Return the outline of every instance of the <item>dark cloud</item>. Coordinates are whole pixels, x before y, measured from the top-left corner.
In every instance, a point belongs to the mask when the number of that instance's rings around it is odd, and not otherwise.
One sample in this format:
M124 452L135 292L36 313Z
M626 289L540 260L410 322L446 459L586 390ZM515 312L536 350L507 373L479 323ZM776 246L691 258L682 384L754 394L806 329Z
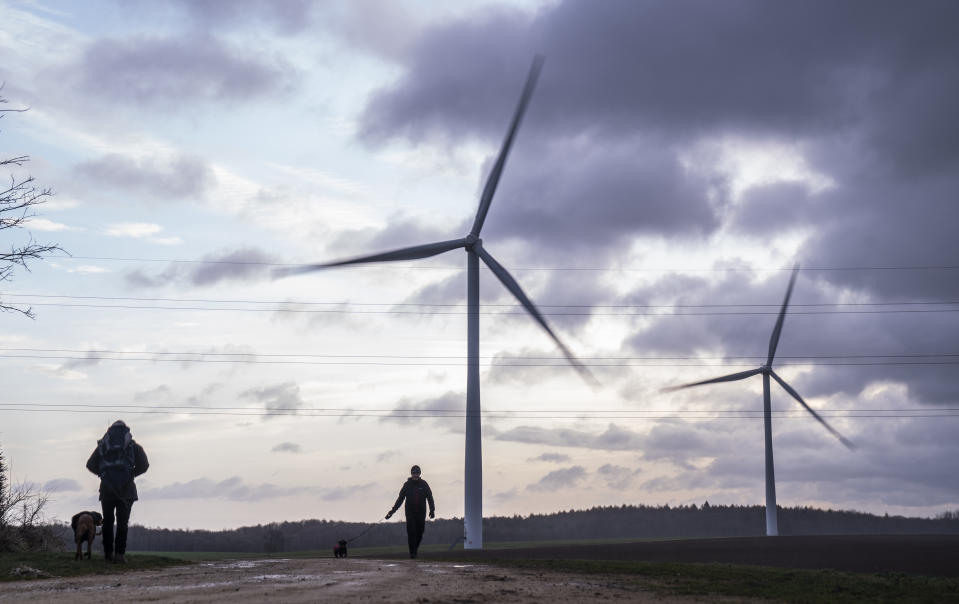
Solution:
M197 395L190 396L187 400L191 405L199 405L207 401L211 396L224 387L223 383L214 382L208 385Z
M643 458L649 460L666 460L686 469L693 469L690 460L701 457L713 439L711 434L705 434L694 425L686 424L673 424L664 422L655 424L646 436L646 441L642 451Z
M497 10L432 29L405 58L406 73L372 97L361 116L362 140L372 146L393 139L444 145L479 139L494 148L501 141L533 52L544 52L547 62L507 165L484 231L485 244L496 254L504 241L513 258L564 268L620 265L627 251L644 258L647 246L670 255L717 246L715 271L638 279L619 290L602 291L603 279L562 270L547 277L516 275L538 304L619 304L671 316L623 318L621 341L605 343L616 355L678 357L672 383L696 381L762 365L788 274L749 271L779 265L797 243L796 258L803 266L777 354L777 371L817 408L833 416L843 409L928 410L954 402L957 382L950 358L959 335L953 306L890 303L959 301L954 268L897 269L958 265L959 122L951 117L959 103L959 39L952 31L959 5L935 0L917 8L890 1L871 2L867 15L856 2L819 2L784 5L745 0L729 2L558 2L531 16ZM781 502L840 501L851 507L956 505L952 443L959 442L956 424L933 418L827 418L861 448L849 453L775 383L772 392L777 468ZM648 460L667 461L681 471L668 476L645 477L644 490L699 490L754 501L763 497L762 420L717 419L703 422L660 422L639 433L612 425L606 433L524 426L496 434L497 439L541 445L636 451ZM793 149L813 178L764 174L742 191L722 155L735 148ZM748 382L709 385L665 398L679 409L761 409L760 376ZM638 369L623 380L621 391L636 405L663 398ZM460 301L463 294L451 278L417 294ZM490 377L514 379L547 377L545 371L495 367ZM738 241L760 251L744 258L720 257ZM580 324L571 319L561 325L575 334ZM704 146L725 149L712 155L696 152ZM482 186L491 158L476 179ZM614 483L625 474L609 468ZM798 410L796 420L779 413Z
M709 199L710 180L686 171L675 151L639 138L609 142L585 135L581 140L551 142L513 158L483 231L488 239L507 237L527 243L529 260L546 264L587 265L610 262L637 236L672 234L684 237L697 236L715 230L719 224L715 209Z
M298 444L290 442L283 442L276 445L271 448L271 452L282 452L289 453L298 454L302 453L302 447Z
M200 260L199 266L191 271L190 278L193 285L200 286L209 286L225 280L246 281L261 279L273 268L269 265L277 260L274 256L257 248L245 247L231 251L218 254L210 254L203 256Z
M389 460L403 453L399 450L387 450L377 455L376 460L378 462L383 462Z
M502 91L518 87L534 48L549 57L532 110L548 116L550 128L570 132L600 130L615 135L625 130L679 133L687 137L720 130L784 133L794 136L820 135L859 125L868 118L857 110L890 111L908 98L911 102L894 113L914 115L930 103L944 109L943 100L910 93L925 86L938 93L953 93L953 83L928 76L957 68L949 59L959 44L944 21L956 16L956 7L947 2L931 2L921 10L910 10L895 2L878 2L871 7L869 19L863 19L859 5L851 2L805 4L784 7L753 1L716 4L702 1L636 3L625 1L605 2L601 8L576 2L562 2L528 19L514 13L499 12L434 29L422 37L404 78L372 100L364 117L369 137L402 136L417 139L437 130L459 136L476 131L497 140L502 134L502 115L508 112L516 98L503 98Z
M540 461L550 463L566 463L571 461L571 457L565 454L553 453L544 453L534 458L530 458L526 461Z
M258 26L269 25L277 28L280 32L288 34L301 32L311 25L317 5L310 0L285 0L281 2L272 2L268 0L245 0L230 2L195 2L183 0L177 0L174 4L181 8L195 23L199 29L224 28L254 24Z
M826 501L853 509L875 509L877 505L893 508L924 508L959 504L959 488L951 468L959 445L951 422L926 417L852 418L831 420L858 445L855 451L846 450L811 418L777 415L773 417L773 442L778 502L783 505L803 504L812 501ZM647 479L640 487L649 492L699 491L713 499L716 492L740 501L762 501L764 485L764 453L762 419L718 420L676 423L658 423L651 429L642 452L645 458L677 460L671 456L679 449L682 471ZM681 463L683 459L698 459L697 464ZM774 400L774 410L786 408Z
M514 487L508 490L488 495L489 500L494 503L506 503L515 500L520 494L519 488Z
M76 492L84 490L84 487L74 480L66 478L56 478L58 479L53 479L43 484L42 491L53 493Z
M260 501L283 497L307 494L313 491L313 487L281 487L268 483L255 485L247 484L238 475L221 481L216 481L206 478L200 478L184 482L178 482L167 485L145 489L145 494L152 499L162 500L167 499L202 499L209 498L236 501Z
M288 85L290 67L277 60L247 51L231 48L216 38L201 34L166 38L144 36L124 39L100 39L92 43L78 63L71 67L70 76L78 78L80 87L87 95L168 112L175 111L194 101L241 101L270 95Z
M173 284L186 283L199 287L209 287L225 281L251 282L270 278L274 265L278 261L275 256L256 247L243 247L238 249L203 255L198 261L189 263L172 262L160 272L151 274L143 269L136 269L128 272L123 276L128 285L137 288L158 288Z
M173 392L167 385L161 384L154 388L147 390L135 393L133 398L137 402L169 401L173 399Z
M811 218L815 219L816 213L824 210L822 196L812 195L807 185L800 183L786 182L753 187L745 192L742 200L731 212L727 223L730 228L747 234L760 232L770 236L795 229L808 224Z
M530 242L530 254L544 251L555 261L611 260L636 235L708 237L728 225L738 233L767 243L789 227L813 233L801 254L806 262L822 266L947 265L959 252L951 227L959 218L955 197L959 148L950 109L959 104L959 40L945 24L959 16L955 3L933 1L914 11L890 0L872 4L866 20L855 2L816 3L780 7L761 2L605 2L602 7L563 1L530 17L501 10L439 27L422 36L401 79L371 98L362 118L365 141L374 144L395 136L414 141L463 140L476 136L495 143L500 140L534 48L547 55L547 62L492 208L486 236L502 235ZM712 165L689 166L682 160L699 141L732 138L746 142L783 143L800 148L810 166L837 185L815 194L799 185L768 184L731 207L729 177ZM959 293L948 273L831 272L827 280L840 287L861 287L884 295L939 296Z
M326 501L340 501L345 500L359 496L364 492L376 486L376 483L366 483L355 485L348 485L337 487L319 489L319 499Z
M563 428L556 428L552 429L533 426L521 426L499 433L495 436L496 440L563 447L575 447L602 450L642 450L643 436L639 434L611 423L604 432L599 433Z
M61 372L98 366L103 358L103 353L93 350L91 350L84 353L79 357L75 357L67 361L60 366L60 370Z
M151 158L135 159L119 154L109 154L98 159L81 163L74 167L74 173L82 179L99 187L112 187L125 190L145 193L155 198L170 202L189 200L200 196L213 184L215 179L210 167L200 158L184 154L165 159Z
M516 353L508 352L499 352L492 358L486 379L491 383L504 384L525 389L534 388L545 380L561 375L573 375L576 370L565 357L561 351L555 348L537 349L524 348Z
M455 433L463 433L465 429L465 421L462 417L465 413L466 395L461 393L451 391L437 397L418 400L404 398L397 403L389 414L381 418L379 422L392 422L404 425L412 425L424 422L443 428Z
M251 389L240 394L241 398L250 399L263 404L266 413L262 419L267 420L282 415L295 415L300 408L304 407L305 403L301 397L299 385L291 382L287 382L268 387Z
M402 214L395 214L386 218L387 225L384 229L369 228L343 231L330 243L329 248L337 254L336 258L328 258L326 261L387 251L412 246L465 237L469 227L455 229L451 232L425 225L413 218ZM458 258L466 268L465 252L461 250L453 250L443 255L445 259ZM456 264L452 260L449 264Z
M955 375L943 357L914 357L923 354L949 354L959 329L949 318L950 313L913 311L941 308L912 305L873 306L869 296L851 296L829 283L831 272L803 271L799 275L782 332L774 367L805 397L840 395L849 398L858 397L869 384L891 380L908 386L908 396L932 405L953 402ZM624 353L640 356L690 356L690 365L702 365L697 356L726 359L714 368L690 367L676 383L692 382L761 366L768 352L769 340L788 280L786 272L776 273L761 279L748 272L738 270L719 280L670 275L630 293L625 299L633 304L678 305L671 314L685 314L645 322L641 328L634 329L624 342ZM704 397L722 391L723 384L702 386ZM849 302L864 301L862 306L834 306L845 297ZM792 380L789 367L794 365L801 373ZM789 397L774 384L774 396Z
M625 467L612 464L605 464L597 469L597 473L604 481L609 488L622 491L631 488L635 483L635 479L642 471L638 469L632 469Z
M142 489L141 494L157 500L212 499L253 502L306 495L329 501L343 499L347 493L355 494L373 487L372 483L331 488L304 486L283 487L269 483L255 484L247 484L241 477L236 476L220 481L215 481L208 478L200 478L184 482L178 482L162 486Z
M586 477L587 471L581 466L573 466L550 472L544 476L537 482L527 486L527 490L537 492L554 492L562 489L566 489L576 487Z

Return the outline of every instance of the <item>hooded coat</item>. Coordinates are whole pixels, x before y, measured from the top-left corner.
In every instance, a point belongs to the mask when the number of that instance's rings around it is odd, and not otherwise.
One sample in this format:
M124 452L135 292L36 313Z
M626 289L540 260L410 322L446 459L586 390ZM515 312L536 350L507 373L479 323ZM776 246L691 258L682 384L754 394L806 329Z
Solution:
M138 495L135 483L132 479L125 485L117 487L101 479L99 490L99 497L100 501L111 500L138 501ZM132 470L134 478L141 475L149 469L149 461L143 448L132 439L129 445L133 451L134 466ZM86 463L86 468L95 475L100 476L101 455L99 443ZM115 422L103 437L107 438L111 430L130 430L121 422Z
M395 512L405 500L405 512L408 517L413 516L425 516L428 502L430 514L435 513L435 506L431 490L427 482L421 478L415 481L411 476L404 484L394 505L390 511L390 515Z

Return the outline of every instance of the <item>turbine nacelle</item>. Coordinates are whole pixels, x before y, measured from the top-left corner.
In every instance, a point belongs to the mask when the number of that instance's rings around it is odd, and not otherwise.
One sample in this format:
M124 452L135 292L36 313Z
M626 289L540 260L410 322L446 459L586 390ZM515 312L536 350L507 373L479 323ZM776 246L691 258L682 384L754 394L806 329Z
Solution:
M474 251L478 248L482 248L482 239L476 235L470 233L465 238L465 244L464 246L467 251Z

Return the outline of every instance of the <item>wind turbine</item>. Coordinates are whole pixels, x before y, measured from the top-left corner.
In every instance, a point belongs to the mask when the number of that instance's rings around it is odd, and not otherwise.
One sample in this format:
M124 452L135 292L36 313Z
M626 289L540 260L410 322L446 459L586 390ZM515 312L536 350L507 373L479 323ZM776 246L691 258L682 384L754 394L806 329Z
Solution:
M580 363L552 330L542 315L509 272L486 251L479 236L513 141L530 99L544 61L543 57L535 56L518 105L499 153L485 184L471 230L464 238L425 244L349 259L284 270L280 274L306 273L334 267L354 264L422 259L460 248L467 251L468 344L466 435L465 464L465 549L482 549L482 471L479 360L479 260L483 261L492 272L548 334L570 362L589 383L596 383L587 368Z
M765 364L755 369L697 382L666 388L667 392L707 384L742 380L761 373L763 378L765 453L766 522L766 536L778 536L778 523L776 503L771 424L770 375L776 381L817 420L847 448L853 449L854 445L826 422L816 411L812 409L794 389L772 370L772 365L780 337L789 301L799 269L797 264L793 269L783 303L770 338L768 356Z

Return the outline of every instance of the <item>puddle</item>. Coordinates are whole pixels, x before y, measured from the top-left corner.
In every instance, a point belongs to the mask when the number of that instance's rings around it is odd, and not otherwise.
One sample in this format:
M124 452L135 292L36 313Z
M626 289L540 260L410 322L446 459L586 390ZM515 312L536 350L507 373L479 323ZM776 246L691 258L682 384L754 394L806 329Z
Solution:
M204 567L222 569L245 569L254 568L260 565L281 563L291 561L288 559L278 559L241 560L228 562L209 562L201 564Z

